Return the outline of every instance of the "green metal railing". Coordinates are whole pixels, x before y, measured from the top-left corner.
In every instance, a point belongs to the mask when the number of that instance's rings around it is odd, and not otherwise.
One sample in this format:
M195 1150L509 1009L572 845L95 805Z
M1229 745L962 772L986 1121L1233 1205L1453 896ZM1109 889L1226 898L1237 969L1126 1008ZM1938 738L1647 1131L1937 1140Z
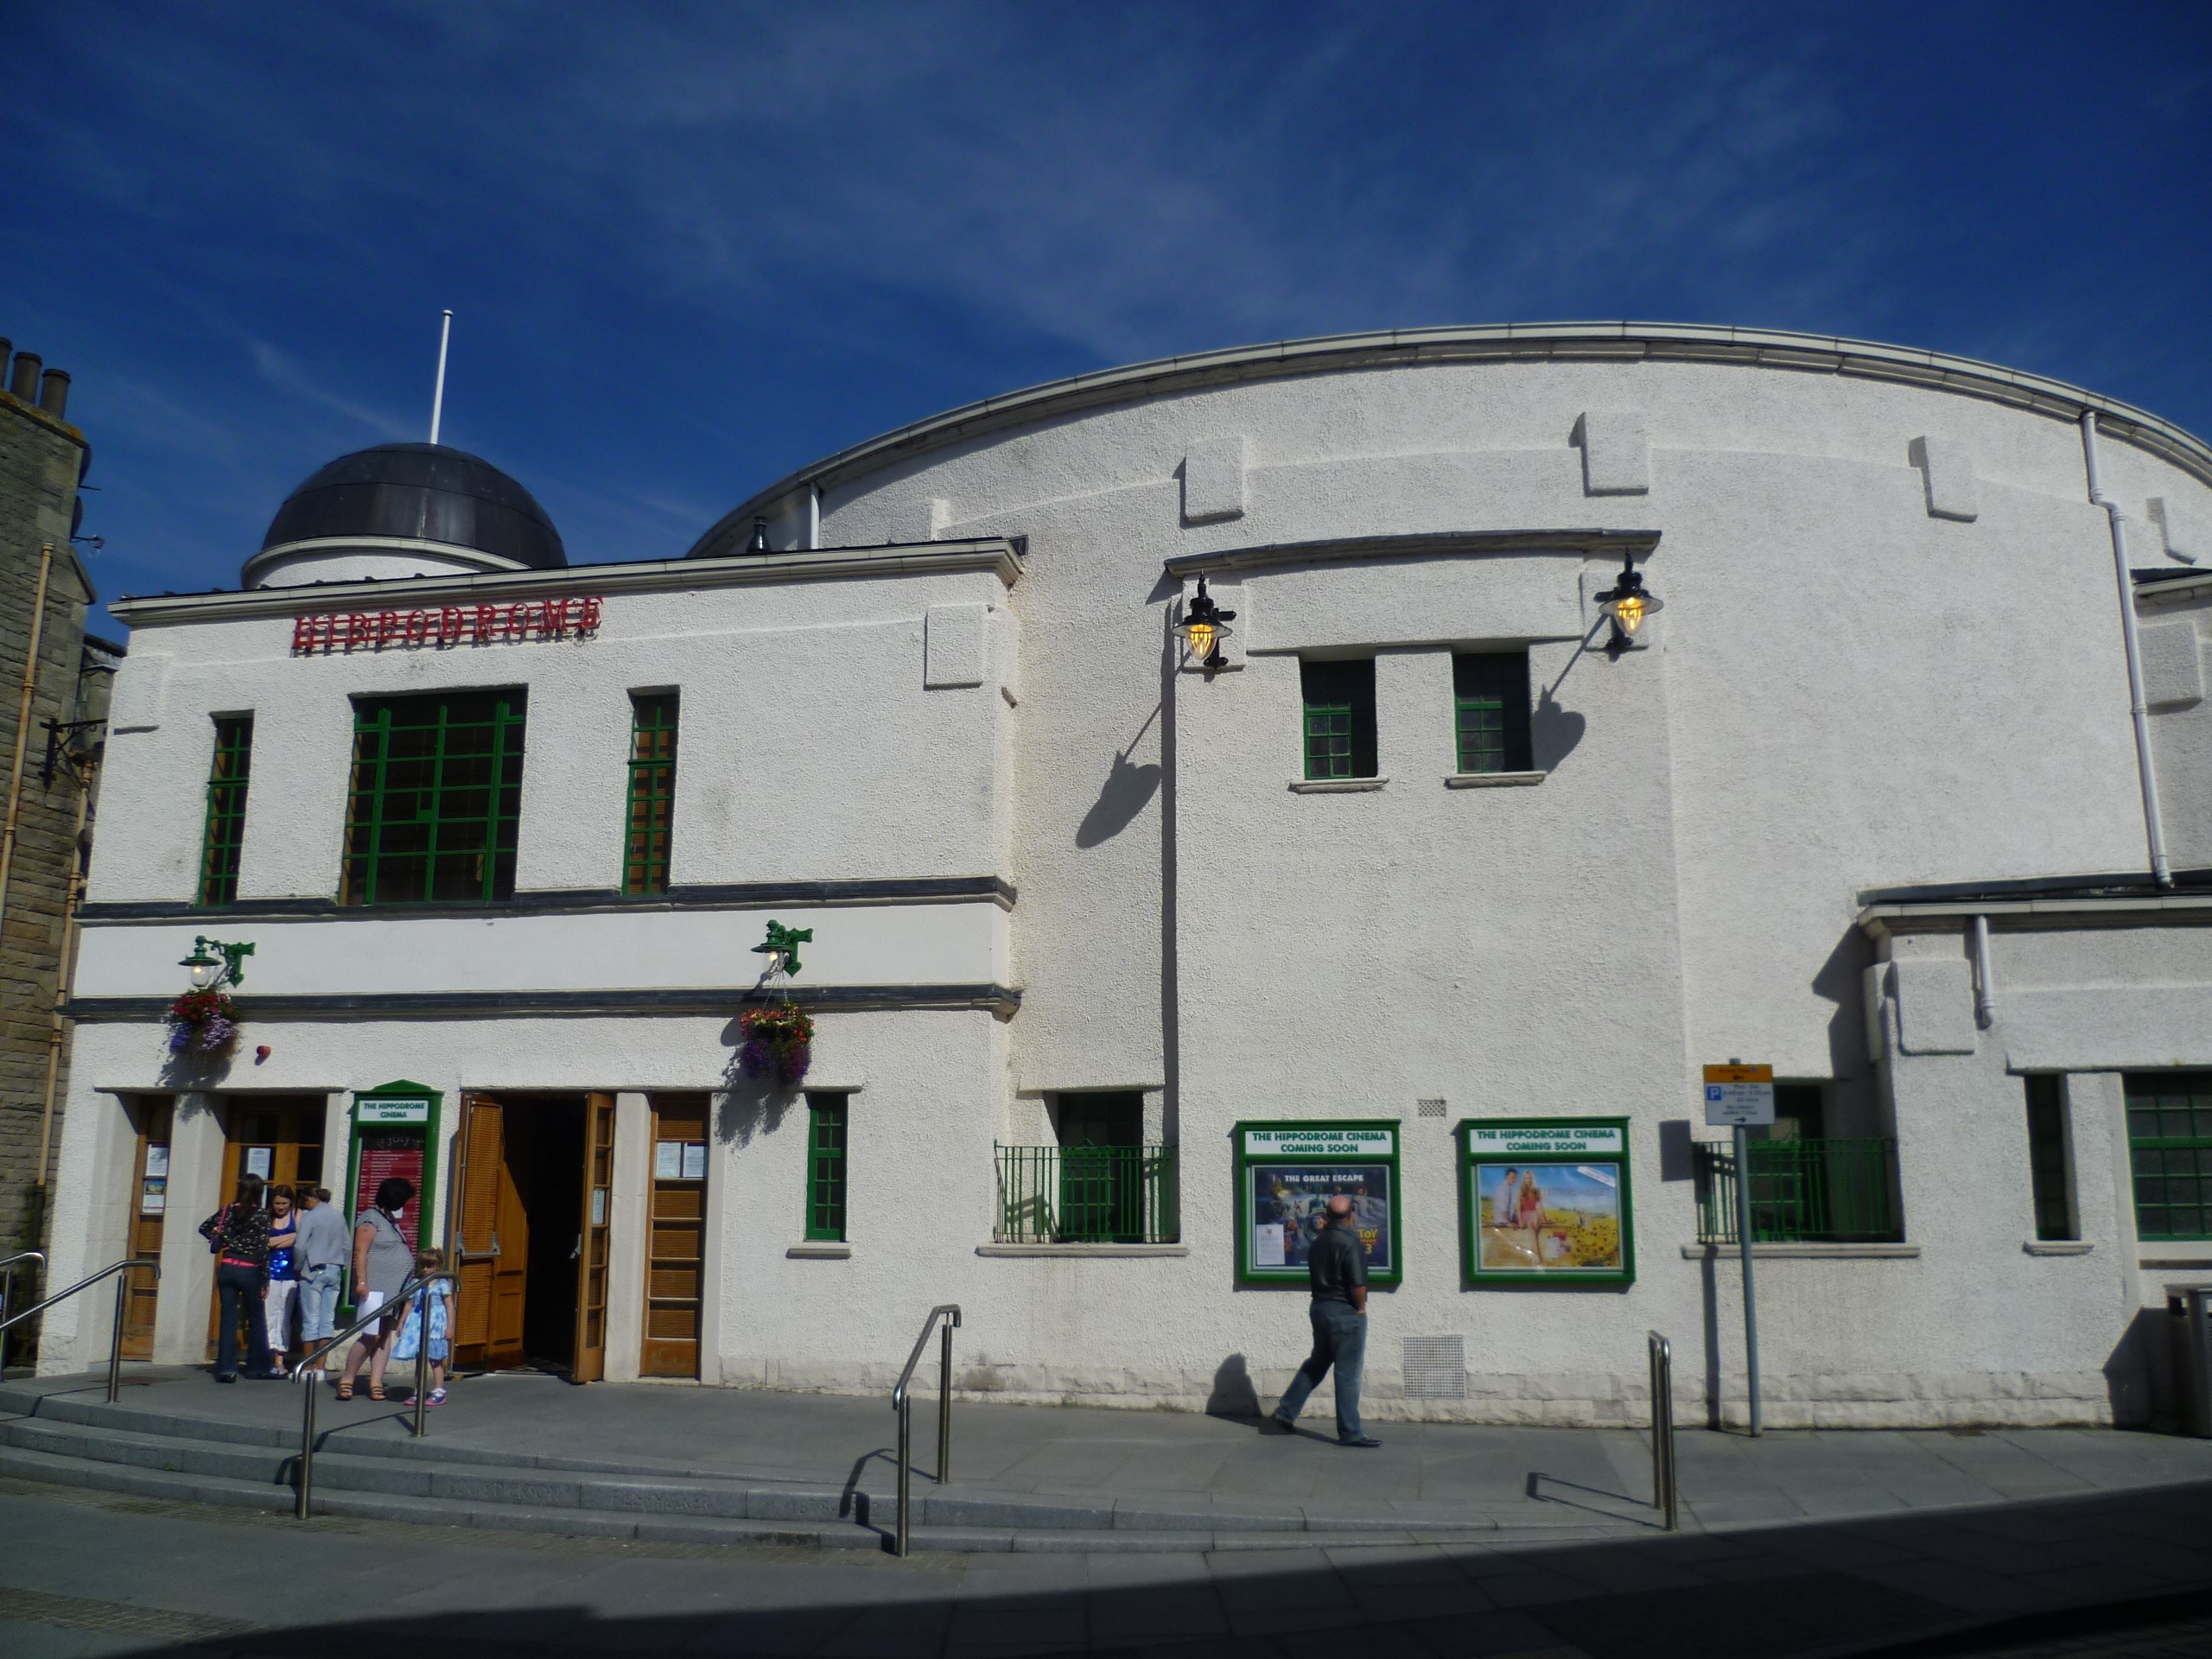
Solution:
M1032 1243L1165 1243L1179 1238L1175 1147L1172 1145L1123 1146L999 1146L995 1147L999 1195L998 1241Z
M1756 1242L1845 1242L1894 1241L1902 1237L1897 1176L1897 1142L1892 1139L1862 1138L1749 1141L1751 1224ZM1705 1243L1738 1243L1736 1216L1737 1163L1728 1142L1695 1141L1699 1240Z

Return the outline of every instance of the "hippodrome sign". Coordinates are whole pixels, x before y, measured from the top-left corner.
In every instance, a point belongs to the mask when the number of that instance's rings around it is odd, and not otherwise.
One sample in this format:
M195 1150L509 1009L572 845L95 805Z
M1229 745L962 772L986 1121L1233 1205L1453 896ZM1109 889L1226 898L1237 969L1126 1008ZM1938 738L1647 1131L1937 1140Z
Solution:
M296 618L291 652L295 656L403 647L448 648L460 645L588 638L595 633L601 618L602 597L589 595L511 602L370 612L313 613Z

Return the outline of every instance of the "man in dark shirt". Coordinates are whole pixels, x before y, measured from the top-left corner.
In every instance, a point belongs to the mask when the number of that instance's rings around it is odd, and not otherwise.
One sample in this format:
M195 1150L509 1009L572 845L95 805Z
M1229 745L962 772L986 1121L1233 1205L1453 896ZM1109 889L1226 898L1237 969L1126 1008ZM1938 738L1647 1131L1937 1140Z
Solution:
M1334 1365L1338 1439L1342 1446L1366 1448L1381 1443L1363 1432L1357 1408L1366 1332L1367 1275L1363 1252L1355 1229L1354 1205L1341 1192L1328 1199L1325 1224L1312 1243L1308 1261L1312 1298L1309 1313L1314 1339L1313 1350L1279 1403L1271 1421L1281 1432L1288 1433L1311 1394Z

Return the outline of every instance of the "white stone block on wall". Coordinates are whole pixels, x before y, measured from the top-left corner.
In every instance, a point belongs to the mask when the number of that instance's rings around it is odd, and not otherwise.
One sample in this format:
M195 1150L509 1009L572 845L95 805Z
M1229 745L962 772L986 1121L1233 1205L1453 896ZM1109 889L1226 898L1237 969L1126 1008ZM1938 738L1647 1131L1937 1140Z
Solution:
M933 689L981 685L986 677L986 629L988 607L980 603L930 607L925 615L925 688Z
M2146 499L2146 515L2158 528L2165 554L2183 563L2197 563L2212 553L2212 512L2180 498L2152 497Z
M1891 963L1900 1048L1907 1054L1972 1053L1976 1046L1970 965L1962 958L1956 960L1901 960Z
M1978 477L1974 453L1962 442L1950 438L1925 435L1913 439L1910 452L1912 463L1923 472L1928 513L1930 517L1971 523L1978 517Z
M1650 486L1649 453L1644 416L1638 411L1586 411L1579 419L1573 437L1583 451L1585 491L1586 495L1639 494L1649 493Z
M1246 440L1240 435L1192 440L1183 466L1183 520L1188 524L1241 518L1245 511Z
M159 656L142 657L128 656L116 676L111 697L109 729L114 732L157 729L164 718L169 658Z
M1869 1064L1879 1064L1887 1055L1885 1016L1891 981L1891 963L1878 963L1862 970L1862 1009Z
M2183 619L2143 626L2139 632L2141 667L2147 704L2154 708L2187 706L2201 702L2205 695L2200 645L2194 620Z

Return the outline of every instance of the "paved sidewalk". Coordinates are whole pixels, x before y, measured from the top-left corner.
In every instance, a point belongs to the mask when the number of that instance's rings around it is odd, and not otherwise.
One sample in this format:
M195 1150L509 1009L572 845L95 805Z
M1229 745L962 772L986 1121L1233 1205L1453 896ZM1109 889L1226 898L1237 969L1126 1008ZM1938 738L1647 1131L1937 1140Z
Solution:
M1279 1505L1357 1518L1418 1512L1528 1535L1636 1535L1654 1531L1649 1437L1633 1432L1395 1423L1382 1426L1379 1451L1345 1450L1316 1433L1286 1440L1250 1421L1169 1413L955 1402L952 1416L954 1485L959 1491L1144 1501L1154 1508L1251 1511ZM2212 1481L2212 1442L2113 1430L1788 1431L1761 1438L1682 1429L1676 1435L1684 1526L1694 1530L2089 1495L2190 1480ZM534 1373L511 1373L461 1382L419 1451L566 1469L658 1471L888 1491L895 1421L884 1400L649 1384L575 1386ZM266 1382L217 1387L205 1370L143 1368L127 1371L123 1407L179 1418L254 1423L296 1435L302 1384ZM327 1389L317 1412L327 1449L404 1439L406 1414L396 1404L339 1403ZM935 1402L916 1402L915 1457L925 1471L935 1462ZM42 1382L39 1390L99 1400L103 1378Z

